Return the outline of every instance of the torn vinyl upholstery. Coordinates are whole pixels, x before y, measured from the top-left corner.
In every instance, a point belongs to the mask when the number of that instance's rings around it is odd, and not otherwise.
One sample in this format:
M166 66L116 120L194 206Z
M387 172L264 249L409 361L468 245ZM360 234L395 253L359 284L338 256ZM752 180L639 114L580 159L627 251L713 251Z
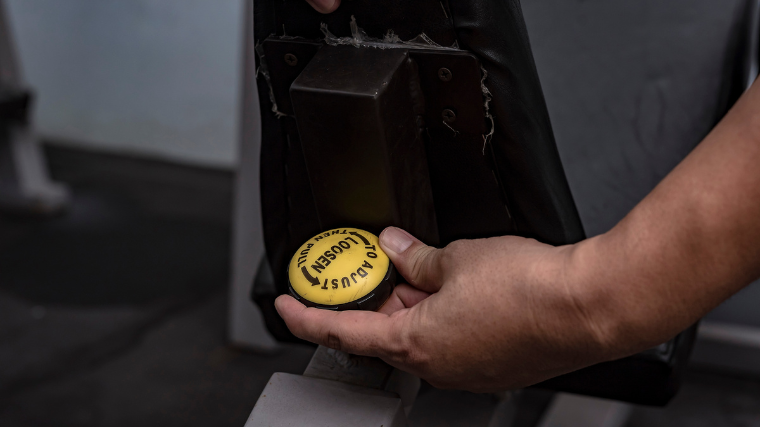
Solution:
M358 227L377 232L389 224L404 227L427 243L442 246L453 240L513 234L556 245L576 243L585 236L558 154L518 0L344 1L335 13L324 15L315 11L303 0L254 0L255 38L258 55L258 87L262 112L261 185L262 212L267 259L257 277L252 296L260 306L270 331L281 341L294 340L272 306L275 297L287 292L286 266L294 251L311 236L335 226ZM686 333L657 351L587 369L557 379L548 386L558 389L649 404L664 403L675 393L679 371L694 339ZM367 202L362 188L380 195L383 202ZM370 105L356 99L373 91L378 94ZM357 165L374 170L379 178L363 173Z

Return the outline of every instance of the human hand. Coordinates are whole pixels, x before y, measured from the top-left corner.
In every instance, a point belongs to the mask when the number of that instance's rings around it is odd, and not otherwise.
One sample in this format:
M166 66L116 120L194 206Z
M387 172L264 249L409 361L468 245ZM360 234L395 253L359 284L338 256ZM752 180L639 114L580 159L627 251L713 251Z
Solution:
M341 0L306 0L314 9L324 14L330 13L334 11L339 7Z
M276 301L276 308L294 334L303 339L353 354L379 357L391 365L419 376L437 387L484 391L495 391L522 387L604 360L609 356L604 335L595 323L582 290L570 284L566 267L573 250L570 246L557 248L528 239L512 236L454 242L443 249L430 248L401 229L389 227L380 236L380 244L398 270L410 282L396 287L391 297L378 312L356 311L335 312L306 307L290 296L280 296Z
M390 299L377 313L355 311L333 312L305 307L288 295L277 298L276 308L296 336L354 354L380 357L389 364L422 377L437 386L483 391L502 390L521 387L595 363L629 355L664 342L689 326L760 275L760 184L760 84L754 84L703 142L612 230L574 245L556 248L516 236L454 242L442 250L430 248L399 229L389 228L380 235L380 244L409 285L398 285Z

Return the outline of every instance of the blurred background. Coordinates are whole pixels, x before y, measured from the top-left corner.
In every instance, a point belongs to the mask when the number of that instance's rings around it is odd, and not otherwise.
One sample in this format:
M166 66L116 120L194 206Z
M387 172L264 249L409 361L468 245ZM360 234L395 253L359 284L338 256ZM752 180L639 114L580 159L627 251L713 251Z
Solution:
M302 373L314 347L276 344L263 328L260 315L247 296L262 253L258 204L258 119L247 0L4 0L0 39L0 286L0 426L242 425L273 372ZM737 36L754 10L741 0L601 1L524 0L524 12L562 158L588 235L607 231L698 143L725 111L726 76L738 52ZM760 286L754 284L712 313L704 322L682 391L667 408L632 407L627 425L760 426ZM415 425L475 425L494 404L492 397L459 392L441 392L425 386L409 419Z

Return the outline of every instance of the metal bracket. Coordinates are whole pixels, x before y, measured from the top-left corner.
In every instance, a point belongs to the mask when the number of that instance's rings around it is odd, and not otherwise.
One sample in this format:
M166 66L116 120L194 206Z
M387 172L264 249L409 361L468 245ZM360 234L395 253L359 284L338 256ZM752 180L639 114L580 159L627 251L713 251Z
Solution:
M483 96L481 86L481 71L478 59L469 52L442 50L409 50L409 57L417 63L419 73L419 81L425 100L425 124L431 128L449 128L461 133L482 135L486 133L486 126Z
M312 59L323 43L309 41L273 38L269 38L261 44L265 54L264 59L269 75L271 89L279 112L291 116L295 115L289 93L289 89L292 84Z
M485 110L481 85L481 70L479 60L470 52L447 49L420 49L392 48L405 52L410 59L415 62L418 70L418 80L424 99L424 122L426 127L435 128L447 128L457 132L482 135L486 132ZM262 43L272 91L279 112L288 115L295 115L289 93L291 85L325 44L320 42L284 38L270 37Z

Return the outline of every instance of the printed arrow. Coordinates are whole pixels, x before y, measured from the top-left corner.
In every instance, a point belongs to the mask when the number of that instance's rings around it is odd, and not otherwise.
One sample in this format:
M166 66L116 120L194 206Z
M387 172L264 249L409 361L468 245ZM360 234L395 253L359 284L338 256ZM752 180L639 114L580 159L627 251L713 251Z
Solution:
M370 246L370 242L363 236L360 234L356 232L349 232L349 234L353 235L359 238L363 241L366 246Z
M313 285L311 286L316 286L320 285L320 280L317 278L311 276L308 272L306 266L304 266L300 268L302 272L307 281L308 281Z

